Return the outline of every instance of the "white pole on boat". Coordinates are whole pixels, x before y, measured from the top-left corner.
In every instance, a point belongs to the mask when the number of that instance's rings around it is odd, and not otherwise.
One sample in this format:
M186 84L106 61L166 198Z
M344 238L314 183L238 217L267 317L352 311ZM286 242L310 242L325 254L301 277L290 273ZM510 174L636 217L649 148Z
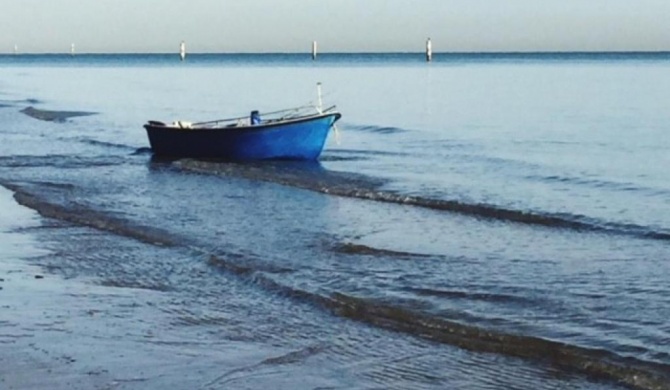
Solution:
M70 52L71 56L74 56L75 54L75 44L73 43L71 44L71 48Z
M315 60L316 60L317 54L317 42L315 39L312 43L312 59Z
M317 94L318 100L317 111L321 114L323 111L322 95L321 82L318 82L317 85Z
M183 61L185 60L186 54L186 46L184 41L182 41L180 45L180 60Z
M432 60L432 45L431 40L429 37L426 42L426 60L427 62L431 62Z

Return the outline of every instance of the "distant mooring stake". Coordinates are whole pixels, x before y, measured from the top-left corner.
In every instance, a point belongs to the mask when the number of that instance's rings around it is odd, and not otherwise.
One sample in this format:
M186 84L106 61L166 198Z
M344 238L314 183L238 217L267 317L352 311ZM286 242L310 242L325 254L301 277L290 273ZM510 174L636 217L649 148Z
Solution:
M183 61L185 60L186 56L186 45L184 41L182 41L180 45L180 60Z
M432 60L432 45L431 40L429 37L426 42L426 60L427 62L431 62Z
M312 60L316 60L317 54L317 42L316 40L312 42Z

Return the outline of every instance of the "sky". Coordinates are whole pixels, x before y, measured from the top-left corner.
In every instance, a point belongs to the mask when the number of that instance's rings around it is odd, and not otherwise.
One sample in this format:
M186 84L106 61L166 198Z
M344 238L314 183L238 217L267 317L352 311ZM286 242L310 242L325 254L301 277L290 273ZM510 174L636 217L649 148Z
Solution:
M430 36L434 52L518 52L541 51L670 51L670 0L0 0L0 53L12 53L16 44L20 53L69 52L73 42L78 53L178 52L180 41L185 41L189 52L310 52L312 40L318 41L319 52L418 52L424 50L426 39Z

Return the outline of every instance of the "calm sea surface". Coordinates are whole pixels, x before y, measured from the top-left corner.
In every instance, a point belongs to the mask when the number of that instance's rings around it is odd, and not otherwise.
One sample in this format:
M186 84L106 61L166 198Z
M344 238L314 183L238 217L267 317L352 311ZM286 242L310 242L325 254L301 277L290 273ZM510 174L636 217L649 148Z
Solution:
M45 247L60 254L35 260L63 275L105 285L157 291L165 297L164 312L171 321L155 321L156 334L170 340L234 340L291 351L285 360L223 380L212 370L203 385L254 389L298 377L285 388L615 388L623 384L643 389L670 388L670 54L633 54L437 55L430 65L414 54L324 55L313 63L307 55L192 55L180 63L176 55L0 55L0 184L16 192L21 202L78 231L40 230ZM162 161L152 158L143 125L148 119L202 121L299 106L316 100L316 82L323 84L325 105L335 104L344 115L318 163L285 162L241 164L194 160ZM191 350L211 348L207 343L193 343ZM103 231L105 236L93 238L89 231Z

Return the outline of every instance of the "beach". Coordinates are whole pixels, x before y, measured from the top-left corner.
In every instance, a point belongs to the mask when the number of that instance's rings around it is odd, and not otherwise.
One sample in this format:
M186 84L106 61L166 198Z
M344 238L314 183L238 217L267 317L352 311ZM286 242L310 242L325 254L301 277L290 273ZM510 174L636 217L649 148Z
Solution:
M142 316L154 317L157 313L150 313L160 299L139 291L123 290L93 285L84 281L66 280L38 266L40 257L59 255L49 250L39 249L41 245L30 230L43 228L36 213L18 205L5 188L0 190L0 200L2 209L0 279L2 310L0 314L0 332L2 376L0 380L3 389L79 389L158 388L162 386L177 385L191 374L180 367L188 366L189 359L171 351L169 346L143 347L138 349L132 338L151 338L152 328L140 329L138 318Z
M299 377L283 375L276 379L278 371L288 375L292 370L286 367L308 358L315 351L288 351L243 341L214 340L197 332L184 335L169 329L172 321L160 308L169 298L158 292L145 289L102 286L93 280L64 278L45 265L45 257L51 262L69 254L58 249L64 241L44 242L80 233L77 227L42 220L35 212L17 204L8 190L0 188L0 246L0 346L0 388L5 389L104 389L228 388L228 384L236 388L294 388L310 381L303 371ZM87 235L105 235L101 232L86 231ZM47 232L53 229L60 231L54 236ZM319 379L310 382L326 382Z

